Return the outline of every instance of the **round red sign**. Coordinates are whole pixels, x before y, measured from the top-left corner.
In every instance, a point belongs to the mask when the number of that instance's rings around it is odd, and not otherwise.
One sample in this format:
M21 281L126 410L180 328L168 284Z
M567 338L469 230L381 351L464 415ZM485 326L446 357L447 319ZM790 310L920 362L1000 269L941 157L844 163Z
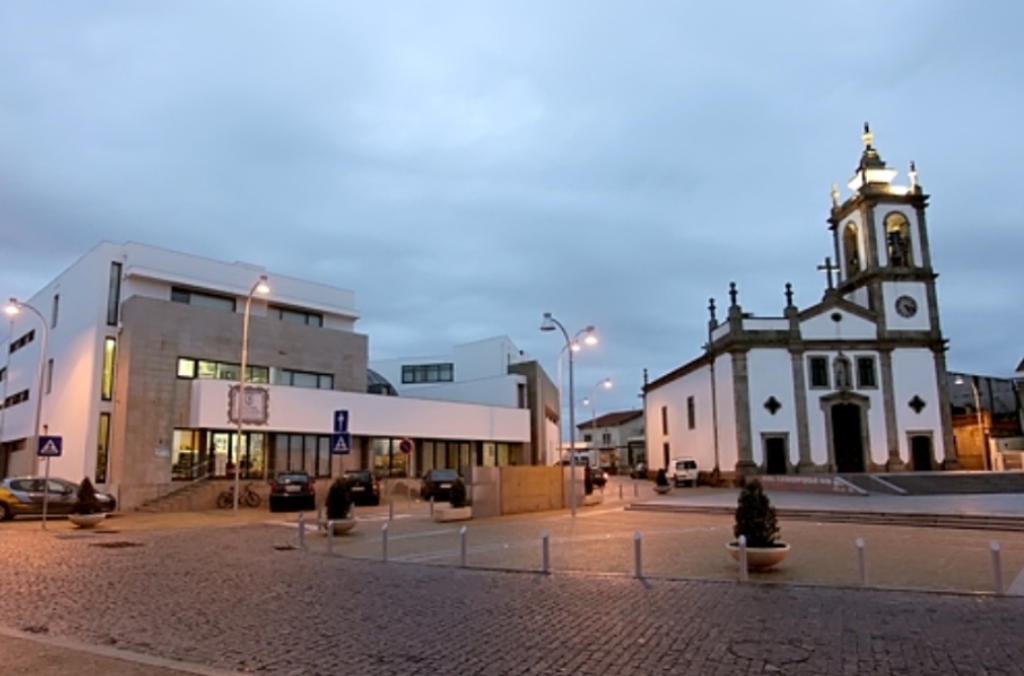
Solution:
M412 440L408 438L405 438L400 441L399 447L400 451L404 454L409 454L412 452L414 445Z

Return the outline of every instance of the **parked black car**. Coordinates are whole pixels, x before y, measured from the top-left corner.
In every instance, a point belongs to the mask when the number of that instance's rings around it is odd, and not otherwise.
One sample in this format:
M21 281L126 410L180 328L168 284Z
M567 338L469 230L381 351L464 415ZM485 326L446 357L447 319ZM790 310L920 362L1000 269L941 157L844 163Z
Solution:
M604 469L597 467L599 468L590 468L591 478L594 486L602 488L606 486L608 479L608 474Z
M271 482L271 487L269 499L269 507L271 512L281 511L285 508L311 511L316 509L315 500L315 481L305 472L290 472L278 474L277 478Z
M357 504L380 505L380 486L376 477L368 470L350 470L345 473L345 477L348 482L353 502Z
M44 491L46 479L37 477L9 477L0 481L0 521L10 519L17 515L42 515L45 492L50 494L47 503L47 512L51 515L62 515L72 513L77 505L78 485L60 478L49 478L48 491ZM116 508L116 499L108 493L96 492L96 498L102 512L113 512Z
M452 484L459 478L457 471L450 469L434 469L429 471L423 476L421 489L420 493L423 500L429 500L432 496L435 501L445 501L450 500Z

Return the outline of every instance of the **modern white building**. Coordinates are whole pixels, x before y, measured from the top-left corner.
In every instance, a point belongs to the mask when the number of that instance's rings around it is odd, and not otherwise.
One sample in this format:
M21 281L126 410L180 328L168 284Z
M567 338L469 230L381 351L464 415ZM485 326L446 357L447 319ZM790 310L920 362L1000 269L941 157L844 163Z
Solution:
M508 458L511 464L537 465L552 464L557 460L559 421L558 390L536 360L522 351L505 335L454 346L452 353L425 357L407 357L370 361L370 370L391 383L400 396L526 409L531 410L531 438L529 446L521 447L520 453Z
M531 441L530 413L512 400L488 405L373 395L367 368L367 337L354 331L358 319L353 292L280 275L243 263L230 264L134 243L118 244L103 242L25 303L40 312L46 324L26 308L12 320L10 337L0 346L7 358L2 368L3 407L0 411L0 473L6 476L39 472L35 447L36 405L40 404L39 431L63 438L63 455L52 460L52 474L73 480L86 476L118 495L121 507L130 508L167 491L177 482L207 477L263 478L276 472L303 469L322 479L349 468L373 468L382 476L416 476L433 466L464 470L521 455ZM242 437L237 434L237 395L245 311L251 297ZM348 410L351 453L339 456L331 438L337 410ZM270 293L256 294L256 283L266 275ZM40 363L44 369L42 401L36 379Z
M702 470L724 474L899 471L957 467L951 421L945 351L925 215L927 200L911 163L909 186L894 185L895 171L887 167L872 144L872 136L865 127L863 154L848 187L853 193L843 201L835 187L829 221L837 267L825 260L830 283L822 301L803 310L794 305L791 286L787 284L782 315L761 317L743 311L732 283L727 318L719 323L712 299L706 353L645 386L646 437L652 468L665 467L672 457L693 456ZM838 284L832 284L832 271L838 272Z

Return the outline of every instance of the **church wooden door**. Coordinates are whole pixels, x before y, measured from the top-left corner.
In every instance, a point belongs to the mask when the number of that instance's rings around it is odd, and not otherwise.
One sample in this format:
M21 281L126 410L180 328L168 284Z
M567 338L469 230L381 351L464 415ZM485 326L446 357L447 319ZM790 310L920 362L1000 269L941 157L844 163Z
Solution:
M863 442L861 424L861 408L855 404L837 404L831 407L833 444L836 468L839 473L861 473L865 471Z
M786 459L785 439L778 437L769 437L765 441L766 473L772 475L787 474Z
M915 471L929 471L933 469L932 462L932 446L930 436L918 435L911 438L912 469Z

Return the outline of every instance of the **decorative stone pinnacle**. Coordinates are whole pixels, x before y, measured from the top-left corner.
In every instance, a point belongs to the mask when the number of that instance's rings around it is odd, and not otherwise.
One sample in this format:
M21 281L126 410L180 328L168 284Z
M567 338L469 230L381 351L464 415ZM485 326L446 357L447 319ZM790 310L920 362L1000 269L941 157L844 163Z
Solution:
M730 288L729 293L731 301L731 306L737 306L737 301L738 293L735 282L730 282Z

